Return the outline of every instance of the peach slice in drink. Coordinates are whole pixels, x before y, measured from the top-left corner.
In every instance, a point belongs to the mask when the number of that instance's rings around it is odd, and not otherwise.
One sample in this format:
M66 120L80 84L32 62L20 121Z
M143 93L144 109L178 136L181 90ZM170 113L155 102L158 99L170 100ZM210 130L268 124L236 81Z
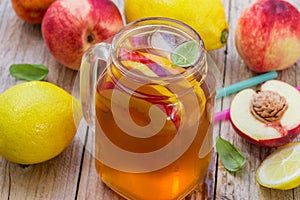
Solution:
M176 134L178 129L175 124L180 124L180 118L176 119L180 116L177 112L177 107L167 108L166 104L153 104L152 102L132 96L117 89L112 90L108 89L109 90L104 90L96 96L99 102L95 105L101 105L102 110L103 104L110 111L103 115L96 116L100 123L106 123L105 121L112 123L110 126L102 125L104 133L109 133L113 132L115 134L106 134L109 140L119 147L125 150L138 153L145 153L155 151L168 144ZM112 114L109 113L112 113L113 120L101 120L101 119ZM138 128L148 126L146 134L144 131L137 131ZM155 110L155 117L149 115L150 109ZM150 126L152 122L154 126ZM149 133L154 134L149 136ZM161 141L158 144L157 140ZM95 108L99 110L99 107ZM124 141L128 141L125 144Z
M192 87L200 102L194 102L201 106L199 115L204 111L206 100L205 95L200 85L196 80L188 81L182 77L182 80L178 81L174 84L167 81L162 81L156 82L156 77L161 77L170 75L182 74L187 69L172 65L172 64L167 58L143 51L130 50L126 49L121 50L120 62L122 66L148 78L150 77L148 84L139 85L133 81L126 78L121 75L120 72L113 67L111 72L113 77L107 75L107 79L105 83L100 84L98 91L104 98L100 99L96 99L96 101L102 101L103 109L110 109L112 103L107 99L111 99L112 91L104 91L113 89L122 90L118 87L122 84L122 88L136 88L131 98L136 106L136 111L139 112L148 114L145 109L147 102L158 107L167 114L168 118L173 122L177 130L180 128L181 120L182 104L179 99L176 91L181 91L184 89L191 89ZM114 84L117 80L118 84ZM140 98L135 97L140 95ZM188 96L184 98L189 98Z

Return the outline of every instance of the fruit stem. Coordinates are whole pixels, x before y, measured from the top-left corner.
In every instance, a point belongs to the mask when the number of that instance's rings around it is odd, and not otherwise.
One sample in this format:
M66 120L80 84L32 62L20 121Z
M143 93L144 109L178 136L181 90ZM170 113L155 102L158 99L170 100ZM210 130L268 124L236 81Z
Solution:
M226 43L227 42L228 34L229 36L228 32L229 33L228 29L224 29L222 32L221 37L220 39L221 43Z

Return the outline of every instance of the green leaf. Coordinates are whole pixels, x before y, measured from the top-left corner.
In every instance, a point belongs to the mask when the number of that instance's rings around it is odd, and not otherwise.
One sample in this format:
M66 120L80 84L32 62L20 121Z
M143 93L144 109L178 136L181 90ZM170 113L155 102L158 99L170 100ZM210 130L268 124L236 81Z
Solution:
M29 81L38 80L42 80L47 76L49 71L48 68L43 65L35 64L12 64L9 69L11 75L16 78Z
M192 40L194 41L189 41L181 44L175 48L171 55L171 59L174 65L182 67L188 67L194 64L199 59L200 55L200 48L199 44L196 41Z
M226 140L218 136L217 139L216 144L216 148L219 155L221 161L223 165L228 171L232 172L236 172L242 169L246 162L245 156L243 154L239 149L232 144Z

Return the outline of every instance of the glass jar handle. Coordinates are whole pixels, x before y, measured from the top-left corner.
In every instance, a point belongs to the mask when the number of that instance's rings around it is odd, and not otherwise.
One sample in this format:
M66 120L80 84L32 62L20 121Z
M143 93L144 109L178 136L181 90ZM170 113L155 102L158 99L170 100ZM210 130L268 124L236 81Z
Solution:
M110 48L111 44L107 43L98 43L98 44L89 49L87 52L85 52L82 58L80 70L80 96L83 114L84 119L88 124L90 128L94 131L95 127L95 95L97 80L99 76L104 70L106 67L109 56Z

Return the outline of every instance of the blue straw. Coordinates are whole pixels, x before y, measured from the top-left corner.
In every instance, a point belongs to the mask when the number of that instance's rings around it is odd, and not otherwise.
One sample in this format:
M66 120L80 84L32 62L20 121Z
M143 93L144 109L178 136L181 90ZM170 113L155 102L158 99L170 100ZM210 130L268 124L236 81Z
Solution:
M277 78L278 75L276 71L270 71L270 72L259 75L251 78L234 84L218 89L217 88L216 94L216 98L219 98L237 92L246 88L248 88L264 82L271 79Z

